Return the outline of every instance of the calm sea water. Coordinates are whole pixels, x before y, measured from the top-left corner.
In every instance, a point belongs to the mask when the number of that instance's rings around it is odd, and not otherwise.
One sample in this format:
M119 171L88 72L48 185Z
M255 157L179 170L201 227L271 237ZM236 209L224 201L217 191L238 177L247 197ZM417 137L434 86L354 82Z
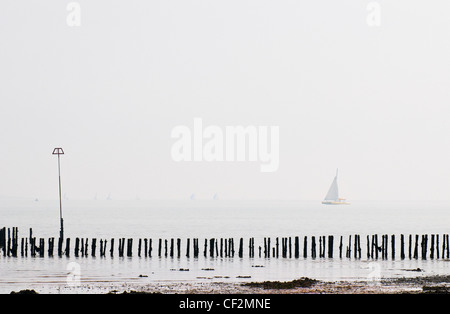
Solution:
M290 280L304 276L325 280L369 280L375 277L415 276L419 274L406 270L420 267L425 270L421 275L450 274L449 260L400 260L397 253L397 259L374 262L365 258L366 234L396 234L398 247L400 234L438 234L449 233L450 219L450 202L355 202L348 206L326 206L316 202L273 201L269 202L203 201L176 202L160 201L64 201L65 233L67 237L102 238L151 238L155 241L159 238L182 238L183 249L187 238L198 237L202 245L205 238L244 238L245 258L179 258L109 258L65 258L0 258L0 293L31 287L41 291L77 291L86 292L95 287L111 288L126 284L137 285L167 281L221 281L225 282L271 280ZM318 259L248 258L247 245L248 237L255 237L255 247L263 245L263 237L281 237L335 235L335 253L338 248L336 236L347 235L361 234L362 260L346 259ZM0 227L19 227L19 236L26 237L31 226L36 237L57 237L59 230L59 210L57 201L0 201ZM68 287L67 280L75 269L80 272L81 288ZM238 276L251 276L244 280ZM206 267L215 271L204 271ZM190 269L184 272L179 268Z

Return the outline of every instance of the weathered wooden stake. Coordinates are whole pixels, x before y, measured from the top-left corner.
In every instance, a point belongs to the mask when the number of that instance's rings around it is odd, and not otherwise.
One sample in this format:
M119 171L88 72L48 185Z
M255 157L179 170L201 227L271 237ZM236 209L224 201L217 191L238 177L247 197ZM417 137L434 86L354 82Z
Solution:
M224 253L225 257L228 257L229 256L229 252L228 247L229 241L226 239L224 239Z
M63 240L64 239L60 238L58 240L58 256L61 257L62 257L62 252ZM30 238L30 242L31 256L34 257L34 251L35 247L34 246L34 242L32 238Z
M308 246L307 241L307 236L305 236L304 239L304 244L303 257L306 258L307 258L307 250Z
M371 253L370 248L370 238L368 234L367 236L367 240L366 238L367 244L367 259L370 259L371 255L369 254Z
M44 258L45 248L45 239L41 238L40 241L40 251L39 251L41 259L43 256ZM14 252L13 255L15 257L14 255L16 254Z
M319 258L322 258L323 257L322 248L322 236L319 236Z
M70 238L67 238L66 241L66 252L65 250L66 257L69 257L70 255Z
M87 258L88 254L88 249L89 245L88 242L88 238L86 238L85 241L85 255ZM124 242L124 239L121 241ZM124 245L123 242L122 245ZM122 250L123 252L123 249Z
M210 242L209 249L209 253L210 257L214 257L214 246L215 240L213 237L211 240L210 238L209 244Z
M114 238L111 239L110 255L112 258L114 255Z
M292 258L292 239L293 238L289 237L289 258Z
M153 249L152 244L152 240L150 237L149 242L149 253L148 253L150 258L152 257L152 253Z
M419 235L415 235L415 240L414 255L414 259L418 259L418 247Z
M449 258L449 254L450 252L448 242L448 233L445 237L447 242L447 258ZM443 252L442 254L444 254Z
M198 258L198 254L199 250L198 245L198 239L196 238L195 237L193 241L194 249L194 258Z
M392 259L395 259L395 235L393 235L395 234L391 235L391 255Z
M79 256L79 251L80 239L78 238L76 238L75 243L75 250L74 254L76 258L77 257ZM50 244L49 245L50 247Z
M240 238L239 249L239 253L238 251L239 258L242 258L243 256L243 238Z
M402 260L405 259L405 243L404 234L401 234L401 258Z
M351 235L349 235L349 240L347 250L347 258L351 258L351 246L352 248L351 243Z
M430 251L430 258L433 259L434 259L435 242L435 236L433 233L431 236Z
M275 240L276 254L276 256L273 256L278 258L279 254L280 242L278 238L278 236Z
M412 236L410 233L409 238L409 259L413 258L412 257Z
M312 236L312 247L311 254L312 258L316 258L316 243L315 236Z
M436 257L438 260L440 256L439 245L439 234L436 234Z
M133 240L131 237L129 240L128 238L127 249L127 257L132 257L132 250L133 244Z
M81 256L84 257L84 238L81 238Z
M421 240L421 258L423 259L427 258L425 256L425 252L424 248L425 244L425 237L426 236L422 235Z
M92 240L91 251L91 256L94 257L96 256L96 247L97 239L93 238Z
M186 250L186 257L188 257L189 259L190 255L190 238L187 239Z

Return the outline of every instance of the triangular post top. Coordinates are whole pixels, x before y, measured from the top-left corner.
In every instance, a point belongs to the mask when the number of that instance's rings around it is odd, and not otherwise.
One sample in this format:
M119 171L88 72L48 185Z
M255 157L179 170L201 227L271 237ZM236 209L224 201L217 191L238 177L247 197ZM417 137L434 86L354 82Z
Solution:
M56 148L54 149L52 154L55 155L64 155L64 152L62 148Z

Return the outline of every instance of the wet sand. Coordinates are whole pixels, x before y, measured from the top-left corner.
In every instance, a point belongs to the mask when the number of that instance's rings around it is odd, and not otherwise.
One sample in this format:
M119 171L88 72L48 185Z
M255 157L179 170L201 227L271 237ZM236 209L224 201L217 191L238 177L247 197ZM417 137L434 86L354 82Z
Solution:
M242 283L176 283L148 285L144 287L129 287L129 289L112 291L112 293L134 292L147 293L160 293L164 294L171 293L202 294L398 294L445 293L450 293L450 277L444 276L435 276L433 277L426 277L387 279L378 282L356 281L343 281L329 282L317 281L313 285L306 287L296 287L284 289L256 287L248 286Z

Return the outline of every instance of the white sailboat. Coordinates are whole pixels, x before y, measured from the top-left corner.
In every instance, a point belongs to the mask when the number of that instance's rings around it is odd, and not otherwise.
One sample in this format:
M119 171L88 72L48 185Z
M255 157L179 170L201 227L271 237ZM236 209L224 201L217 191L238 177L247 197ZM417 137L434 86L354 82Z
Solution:
M350 205L343 198L339 198L339 193L337 181L338 175L338 171L337 169L336 174L336 175L329 189L327 194L322 202L322 204L331 205Z

